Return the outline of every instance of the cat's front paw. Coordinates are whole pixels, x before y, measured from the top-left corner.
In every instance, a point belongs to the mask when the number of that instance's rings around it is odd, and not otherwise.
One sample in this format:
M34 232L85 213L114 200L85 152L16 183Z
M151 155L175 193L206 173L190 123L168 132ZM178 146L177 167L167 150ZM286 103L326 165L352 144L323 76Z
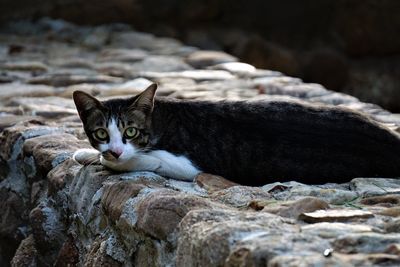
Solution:
M72 158L77 162L82 165L89 165L96 164L94 165L100 164L100 152L94 149L79 149L73 154Z

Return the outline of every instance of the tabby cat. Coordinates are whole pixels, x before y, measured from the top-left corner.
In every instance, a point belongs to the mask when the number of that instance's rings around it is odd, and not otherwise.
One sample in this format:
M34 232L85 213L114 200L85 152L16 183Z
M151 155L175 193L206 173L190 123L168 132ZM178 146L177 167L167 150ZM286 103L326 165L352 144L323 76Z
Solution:
M113 99L102 102L82 91L75 91L73 97L85 131L91 144L97 150L78 150L73 157L80 163L90 162L92 158L99 158L102 165L117 171L153 171L163 176L190 181L200 172L216 174L245 185L261 185L272 182L294 180L307 183L344 182L356 177L400 177L400 138L398 134L371 120L366 115L343 108L312 105L301 102L269 101L194 101L165 98L155 98L157 85L153 84L137 96L125 99Z

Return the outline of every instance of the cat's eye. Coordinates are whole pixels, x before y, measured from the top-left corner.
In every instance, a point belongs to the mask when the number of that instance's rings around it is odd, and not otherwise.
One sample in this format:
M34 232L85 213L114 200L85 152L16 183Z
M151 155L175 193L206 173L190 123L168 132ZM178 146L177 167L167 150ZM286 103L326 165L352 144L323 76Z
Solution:
M101 141L103 141L107 140L108 136L108 134L106 130L101 128L99 129L97 129L94 133L95 138Z
M132 127L130 127L126 129L124 133L125 138L130 139L136 138L139 134L139 132L136 128Z

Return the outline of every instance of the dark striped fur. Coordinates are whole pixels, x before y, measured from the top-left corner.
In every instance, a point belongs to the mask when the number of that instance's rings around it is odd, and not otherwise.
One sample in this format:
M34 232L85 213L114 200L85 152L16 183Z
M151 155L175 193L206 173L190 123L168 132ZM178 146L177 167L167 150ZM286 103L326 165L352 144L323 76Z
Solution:
M204 171L220 175L239 183L249 185L261 185L277 181L295 180L306 183L345 182L356 177L400 177L400 139L399 135L373 121L363 114L336 107L315 106L299 102L221 102L187 101L168 99L156 99L151 120L152 124L150 140L153 148L167 150L174 153L185 155Z

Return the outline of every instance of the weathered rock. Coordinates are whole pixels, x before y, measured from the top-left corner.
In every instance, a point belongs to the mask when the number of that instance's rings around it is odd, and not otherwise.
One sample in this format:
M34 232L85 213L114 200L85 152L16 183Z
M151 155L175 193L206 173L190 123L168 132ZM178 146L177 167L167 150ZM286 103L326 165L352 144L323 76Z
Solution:
M12 115L2 115L4 116L0 116L0 131L3 131L4 129L19 123L24 122L36 120L40 120L42 118L35 116L30 116Z
M360 203L366 205L377 205L387 207L391 207L396 206L400 204L400 195L383 195L385 196L368 197L361 200Z
M264 191L259 188L243 186L234 186L226 189L217 191L211 194L210 196L213 200L236 207L246 207L253 201L262 199L266 200L271 199L271 195Z
M222 70L228 71L232 73L237 75L246 77L251 75L255 73L256 72L256 68L252 65L240 62L229 62L225 63L222 63L215 65L209 67L209 69Z
M37 266L38 264L38 254L37 250L35 246L35 241L32 234L25 239L22 241L17 250L11 262L11 266Z
M102 188L102 183L107 180L107 179L111 173L108 171L106 171L102 166L91 165L82 167L78 173L74 178L69 187L68 196L72 199L79 199L79 201L71 201L69 209L74 213L83 216L84 220L88 220L89 212L93 205L92 200L98 190ZM100 199L101 194L98 198Z
M313 212L319 210L324 210L329 208L329 204L317 198L311 197L307 197L302 199L301 199L292 203L284 203L278 207L274 206L270 207L271 206L266 206L261 210L263 211L279 215L279 216L291 218L296 219L298 218L300 214L305 213Z
M68 184L70 184L82 166L81 166L71 159L66 159L66 160L59 164L49 171L47 175L48 185L48 194L51 196L55 194L60 190L61 190Z
M127 82L113 86L106 90L100 90L100 96L108 97L109 96L124 96L122 95L132 96L136 95L141 92L142 92L143 88L146 88L154 82L144 78L138 78L136 79L127 81Z
M353 254L347 254L335 253L335 255L352 266L396 266L400 263L399 258L397 255L393 255L385 253L377 253L365 254L361 253Z
M325 103L333 105L342 105L358 102L358 100L354 97L340 93L332 93L326 95L309 98L309 101L316 102Z
M112 61L117 62L136 62L144 59L149 54L145 51L147 50L139 49L123 49L113 48L109 48L101 51L98 56L98 61L103 62L108 62Z
M196 68L203 68L214 65L222 63L234 62L238 59L226 53L217 51L206 51L202 50L204 51L198 51L194 52L191 54L186 58L186 62Z
M371 212L358 210L348 210L342 209L340 210L321 210L309 213L304 213L300 215L300 219L310 223L321 222L333 222L348 221L360 219L364 219L369 218L374 216Z
M272 194L275 199L282 200L296 200L308 196L316 197L329 203L329 204L340 205L345 204L352 201L358 197L358 194L352 191L348 190L344 187L337 185L332 187L328 186L323 186L305 185L300 183L294 182L290 182L282 183L274 183L263 186L263 189Z
M79 251L77 247L75 246L73 237L69 236L61 248L56 261L54 265L58 267L63 267L74 266L78 264L79 262Z
M239 185L226 179L220 176L213 175L205 173L200 173L195 179L196 183L201 187L205 189L210 193L228 188L234 186Z
M382 210L377 214L381 215L395 217L400 217L400 207L390 207L392 208L387 208Z
M32 210L29 216L30 222L31 227L37 250L40 252L41 258L45 257L48 258L42 261L54 262L65 239L65 225L61 223L62 219L62 215L58 213L55 209L47 205L47 203L43 203L39 205L39 206Z
M0 223L0 235L7 238L14 239L20 241L24 234L23 232L25 227L28 214L27 206L22 196L18 194L20 192L14 192L9 189L2 187L0 190L0 206L2 213Z
M323 238L336 238L339 236L345 235L351 233L366 233L373 232L373 228L367 225L359 224L348 224L336 222L321 222L303 226L301 228L302 232L313 235L317 235Z
M385 229L387 232L391 232L400 233L400 219L395 219L397 220L394 220L390 222L389 222L385 225Z
M155 38L153 34L138 32L134 32L126 32L114 33L112 37L111 44L117 47L123 48L138 49L144 49L150 51L154 53L165 54L174 54L178 52L181 45L179 41L173 39L167 38Z
M19 108L23 114L28 115L34 115L54 119L71 115L77 114L76 109L72 101L73 100L57 97L30 98L26 97L21 97L17 98L13 98L7 102L6 106L15 106Z
M137 209L138 217L137 227L141 230L153 237L159 239L164 240L168 239L169 235L176 231L179 223L189 211L197 209L211 209L213 204L201 198L183 194L177 194L172 191L165 190L163 191L157 191L144 198L139 204Z
M23 84L23 85L16 83L11 83L9 84L0 84L0 100L2 101L7 100L13 97L22 96L36 97L53 95L55 92L53 88L49 86L43 85L31 85Z
M66 86L75 84L86 83L114 83L123 81L119 78L105 75L80 75L76 74L72 75L68 74L56 74L50 75L38 76L30 79L28 82L30 84L38 84L54 86Z
M90 146L87 142L81 141L74 136L70 134L55 134L51 135L44 135L37 137L32 138L28 140L24 143L23 149L25 157L33 156L34 164L39 172L45 174L62 162L72 156L73 152L80 148L89 148Z
M333 247L338 251L344 253L383 253L389 245L399 243L400 238L400 234L391 234L369 233L354 233L339 237L333 243Z
M158 72L171 72L178 71L191 70L192 68L184 62L180 57L176 56L148 56L141 61L133 64L131 66L134 71L139 72L153 71Z
M400 179L390 179L368 178L356 178L351 181L350 186L352 186L357 193L365 197L370 196L382 195L391 194L396 194L400 193Z
M108 241L104 238L98 238L92 245L85 259L84 265L87 266L104 266L117 267L122 266L122 263L114 259L109 255L107 253L107 245L106 241Z
M41 62L10 62L0 65L0 69L8 70L12 70L29 71L40 73L41 72L46 72L48 69L48 67L44 64Z
M232 79L235 77L228 72L220 70L186 70L188 71L176 72L143 72L139 74L142 76L148 78L185 78L192 79L197 81L218 80L225 80Z
M320 254L315 253L310 255L300 255L296 256L288 255L277 256L272 259L268 264L275 267L280 266L319 266L346 267L355 266L345 260L335 256L327 258Z
M129 182L131 181L122 181L115 183L106 185L104 188L104 191L102 195L102 205L105 212L112 221L117 221L121 215L122 211L127 200L132 197L136 197L138 194L145 186L140 184Z
M400 256L400 245L398 244L395 244L388 246L385 252L391 254L397 255Z
M35 137L47 134L61 133L61 130L59 128L55 127L44 126L42 121L33 120L23 124L24 125L16 125L12 127L6 128L2 133L0 138L0 142L2 149L0 152L1 157L6 160L15 160L16 158L21 156L22 146L26 140Z
M284 255L289 251L293 252L294 248L301 245L309 251L319 252L324 247L329 248L329 243L319 238L300 234L297 227L277 216L264 213L241 213L222 211L203 211L190 212L181 223L181 234L178 244L177 264L181 266L224 266L224 263L230 266L261 266L275 257L279 255ZM298 242L299 239L304 240L308 240L304 243Z

